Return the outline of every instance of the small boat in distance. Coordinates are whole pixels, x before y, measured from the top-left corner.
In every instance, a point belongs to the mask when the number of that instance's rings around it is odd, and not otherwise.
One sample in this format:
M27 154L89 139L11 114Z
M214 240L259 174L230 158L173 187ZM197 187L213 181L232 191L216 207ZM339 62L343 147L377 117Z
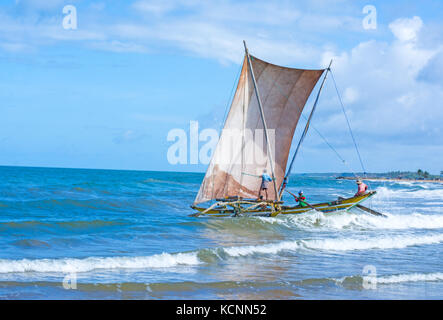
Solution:
M279 214L299 214L312 210L327 212L351 209L374 195L375 191L345 199L341 198L335 201L303 206L285 206L282 196L288 183L292 167L301 145L307 133L323 87L332 63L325 69L314 70L283 67L269 63L250 55L244 41L245 54L236 90L217 145L198 193L191 208L197 211L193 216L205 215L212 216L235 216L248 215L275 216ZM322 81L302 135L287 170L289 155L294 133L308 98L322 76ZM271 187L266 190L266 198L260 197L263 186L263 175L270 171L269 183Z

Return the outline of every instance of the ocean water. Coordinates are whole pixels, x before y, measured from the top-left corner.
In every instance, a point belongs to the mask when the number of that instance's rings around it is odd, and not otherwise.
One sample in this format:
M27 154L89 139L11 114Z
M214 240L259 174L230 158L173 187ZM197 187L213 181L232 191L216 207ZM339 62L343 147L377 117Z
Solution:
M376 217L356 209L349 212L322 214L315 212L293 216L234 218L189 217L191 205L204 174L194 173L0 167L0 299L7 299L443 299L443 184L415 182L368 182L378 194L364 204L386 214L388 218ZM294 175L291 180L291 191L303 189L310 203L335 199L339 196L351 196L355 191L355 183L324 175Z

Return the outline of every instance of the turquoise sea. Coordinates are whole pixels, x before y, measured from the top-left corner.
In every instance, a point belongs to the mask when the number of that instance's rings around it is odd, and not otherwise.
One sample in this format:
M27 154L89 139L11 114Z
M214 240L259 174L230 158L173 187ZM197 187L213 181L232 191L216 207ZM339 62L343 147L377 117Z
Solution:
M368 182L378 195L364 204L387 214L387 218L376 217L358 210L323 215L316 212L293 216L237 218L221 218L189 217L190 207L204 175L199 173L0 167L0 299L443 299L443 184L419 182ZM289 191L303 189L310 203L354 195L356 187L353 181L338 180L332 175L293 175Z

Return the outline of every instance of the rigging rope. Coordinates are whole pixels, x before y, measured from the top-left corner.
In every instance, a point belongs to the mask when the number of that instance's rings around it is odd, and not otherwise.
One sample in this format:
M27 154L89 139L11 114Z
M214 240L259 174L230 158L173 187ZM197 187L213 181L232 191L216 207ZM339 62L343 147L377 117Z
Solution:
M326 139L315 126L311 123L310 125L317 133L329 147L337 156L342 162L351 172L356 178L360 178L359 177L352 169L346 161L338 152ZM276 83L274 84L279 90L282 95L289 100L291 98L285 94L278 84L278 83L274 82ZM301 115L307 122L308 120L308 119L302 112ZM330 68L331 74L332 76L332 71Z
M244 64L240 64L240 66L234 81L225 109L225 111L223 119L220 125L219 131L221 131L224 126L225 122L226 122L229 109L231 100L233 99L233 93L237 83L238 83L239 76L241 72L243 65Z
M337 156L342 162L351 172L356 178L360 178L358 176L352 169L347 162L339 153L327 140L320 132L315 126L311 125L312 127L315 131L323 140L329 147ZM307 120L306 116L302 114L302 116L307 122Z
M352 138L357 154L362 168L364 176L366 176L366 170L363 163L357 144L348 118L346 112L340 95L338 90L332 70L331 71L331 76L333 80L335 89L344 115L348 126L348 128Z

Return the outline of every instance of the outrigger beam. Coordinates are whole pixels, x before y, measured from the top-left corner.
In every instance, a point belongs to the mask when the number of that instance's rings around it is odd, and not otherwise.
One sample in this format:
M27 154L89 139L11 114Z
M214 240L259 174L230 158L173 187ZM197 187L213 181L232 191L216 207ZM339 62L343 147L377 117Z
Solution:
M384 214L379 212L372 209L371 209L359 204L357 204L356 207L364 211L374 215L377 216L388 217ZM338 197L339 200L343 200L345 198L341 197Z
M296 149L294 154L287 172L283 180L279 195L279 199L280 199L283 193L287 183L287 180L290 174L295 160L301 145L308 131L310 123L311 120L315 111L317 104L319 100L320 94L323 88L325 82L333 60L331 59L330 63L327 69L318 92L312 109L303 132Z
M253 70L253 68L250 57L245 40L243 40L244 46L249 68L253 82L257 99L258 101L259 109L264 129L266 142L269 156L271 170L274 189L277 201L281 200L280 199L280 194L278 193L278 189L276 183L274 168L274 164L268 137L268 129L267 127L263 109L258 88Z

